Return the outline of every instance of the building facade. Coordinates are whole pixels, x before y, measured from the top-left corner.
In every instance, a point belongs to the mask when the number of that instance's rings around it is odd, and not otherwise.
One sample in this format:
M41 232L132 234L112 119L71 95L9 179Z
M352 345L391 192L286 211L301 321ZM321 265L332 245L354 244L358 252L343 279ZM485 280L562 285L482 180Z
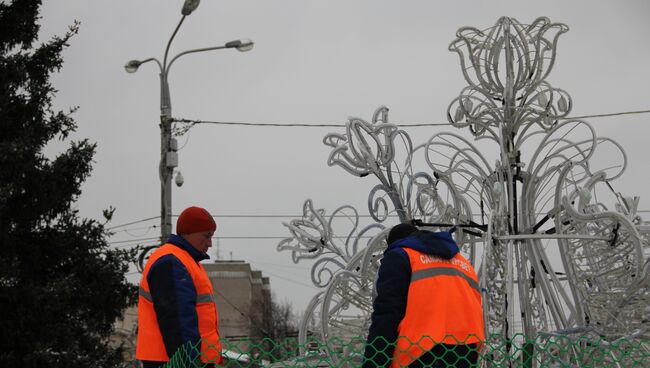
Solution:
M260 326L267 316L267 311L270 311L271 299L269 278L263 276L261 271L252 270L250 264L240 260L225 261L218 260L213 263L207 263L203 265L213 285L219 318L219 329L221 337L233 339L261 337L258 330L254 327Z

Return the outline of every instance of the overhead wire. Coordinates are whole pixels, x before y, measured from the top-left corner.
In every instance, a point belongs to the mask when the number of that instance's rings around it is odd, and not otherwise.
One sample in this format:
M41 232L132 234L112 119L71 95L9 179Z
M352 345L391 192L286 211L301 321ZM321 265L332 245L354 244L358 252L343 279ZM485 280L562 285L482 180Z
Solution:
M115 241L109 242L110 245L121 244L128 243L132 243L144 241L148 241L157 240L161 238L159 237L150 237L146 238L130 239L129 240Z
M256 214L238 214L236 215L213 215L214 218L300 218L303 216L298 214L290 215L278 215ZM271 238L273 239L285 237L276 237L263 236L259 237L239 236L231 236L227 237L217 236L212 239L249 239L264 238L262 239ZM119 225L116 225L110 228L114 229L155 219L159 219L159 217L150 217L142 220L134 221ZM135 242L143 240L148 240L159 239L159 237L153 237L147 238L132 239L123 241L109 242L113 244L131 242ZM155 225L148 227L141 227L133 229L128 229L117 231L120 232L129 232L126 230L133 230L153 228L158 227ZM648 210L637 210L636 213L650 213L650 209ZM368 218L373 217L370 215L359 215L360 218ZM389 215L389 217L398 217L395 215ZM350 217L342 215L336 217ZM480 216L478 213L474 216ZM177 216L176 214L171 216Z
M156 225L150 225L148 226L144 226L131 228L123 227L125 228L121 230L111 231L112 234L115 234L123 232L129 233L127 232L131 231L144 230L154 228L158 226ZM131 235L135 237L137 236L135 235L129 234ZM141 237L142 235L138 236L136 237Z
M146 237L144 238L139 238L107 242L111 245L118 245L119 248L139 245L148 245L141 242L147 242L152 246L152 241L161 239L158 237ZM254 236L245 235L241 236L214 236L213 239L218 240L276 240L288 238L290 236ZM300 218L302 215L268 215L243 214L239 215L215 215L214 218ZM160 218L158 217L153 217L114 226L113 228L118 228L145 221ZM637 210L636 213L650 213L650 210ZM361 215L358 217L372 217L369 215ZM345 238L345 236L334 237L340 239ZM128 233L127 229L119 231ZM371 236L365 236L364 238L371 238ZM343 218L348 216L339 216Z
M123 232L133 237L142 237L150 233L151 231L152 230L156 228L156 225L151 225L153 226L143 227L138 229L130 228L125 228L118 232ZM144 228L144 231L139 234L133 234L132 232L136 230L143 230Z
M223 239L228 240L251 239L284 239L292 237L288 235L286 236L216 236L211 239L215 239L219 240ZM345 236L335 236L332 238L337 239L346 239L349 237ZM360 239L369 239L373 238L373 236L361 236Z
M289 265L274 263L265 262L253 260L249 258L246 260L252 264L259 264L267 266L275 267L290 268L302 270L309 270L312 268L293 265Z
M217 289L219 288L214 288L214 292L219 295L222 299L234 309L242 316L247 319L253 324L257 321L254 319L248 314L244 312L240 309L232 302L222 293ZM269 336L269 332L265 330L262 326L257 325L261 332L268 336Z
M211 216L214 218L300 218L304 215L300 214L256 214L227 214L223 215L215 214ZM157 220L160 219L160 216L155 216L118 225L115 225L105 229L107 230L111 230L131 225L153 220ZM371 215L367 215L359 214L358 216L361 218L371 218ZM351 217L344 215L337 215L334 217ZM393 217L397 218L397 215L388 215L388 217ZM173 213L172 217L177 217L179 216ZM157 227L157 225L150 225L153 227ZM142 227L138 229L146 228L147 227Z
M313 289L318 289L317 287L313 285L309 285L295 280L284 277L268 271L269 270L264 270L263 272L268 274L279 278L289 282L292 283L306 287Z
M146 243L138 242L133 242L135 243L122 244L114 246L114 248L121 249L132 247L133 248L138 246L145 247L152 246L156 246L160 245L160 242L144 242Z
M179 123L184 123L193 125L198 124L226 125L237 126L268 127L307 127L311 128L334 127L345 127L345 124L337 123L318 123L314 124L302 123L274 123L252 122L215 121L179 118L174 118L173 121ZM627 115L645 114L650 113L650 109L645 110L635 110L619 112L599 114L594 114L561 118L558 120L568 120L609 117ZM438 126L448 126L452 124L448 122L430 122L428 123L396 123L394 124L402 128L413 127Z
M151 217L122 224L109 227L106 228L106 230L111 230L120 227L129 226L127 225L137 224L143 222L161 218L159 217L161 216L153 216L155 217Z
M212 239L217 240L280 240L290 238L288 234L287 236L220 236L212 237ZM118 248L131 246L144 245L153 245L158 243L151 243L151 241L160 239L160 237L155 237L151 238L145 238L125 240L119 241L109 242L109 245L117 245ZM332 238L339 239L346 239L348 236L336 236ZM369 239L373 238L373 236L361 236L360 239ZM142 242L150 243L148 244L143 244Z

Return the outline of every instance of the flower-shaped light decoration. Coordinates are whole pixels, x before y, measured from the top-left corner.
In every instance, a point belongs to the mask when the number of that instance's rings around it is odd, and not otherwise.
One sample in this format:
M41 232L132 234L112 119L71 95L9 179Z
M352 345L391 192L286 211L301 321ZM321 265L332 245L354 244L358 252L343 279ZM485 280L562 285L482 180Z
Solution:
M357 232L358 214L350 207L340 207L327 222L323 211L315 211L307 200L303 217L286 224L293 237L283 240L277 249L292 251L294 262L304 258L319 258L312 272L312 281L324 289L314 299L305 316L319 321L320 337L326 340L334 336L365 336L371 305L374 278L384 249L388 218L434 230L458 227L454 238L479 274L486 332L508 339L518 332L531 339L541 331L590 331L609 338L650 334L650 228L637 213L638 198L626 198L612 188L615 180L621 177L628 163L624 150L613 140L599 136L589 123L568 117L572 107L571 96L545 81L555 61L558 39L569 28L541 17L528 26L505 16L487 31L464 26L448 48L460 56L462 74L468 84L446 110L449 122L456 128L466 128L477 142L472 142L458 133L439 132L415 147L407 133L388 121L388 108L379 107L370 122L357 118L349 119L344 133L328 133L323 142L332 149L327 162L357 176L373 176L380 182L369 191L368 210L375 223ZM336 243L339 230L331 221L344 209L356 217L352 231L345 232L345 243ZM495 361L513 355L506 351L489 352ZM302 325L301 339L305 340L307 322ZM569 363L578 365L582 363L569 356ZM608 198L616 205L607 207Z
M331 133L325 136L323 143L333 148L327 162L329 166L340 166L351 174L363 177L373 173L381 182L372 190L369 202L370 213L375 220L381 222L385 220L389 210L389 205L385 199L372 197L378 191L386 193L401 221L408 221L411 217L400 195L402 190L402 183L411 170L410 166L412 146L409 136L403 131L398 129L395 125L388 123L388 108L382 105L375 112L370 123L360 118L350 118L346 125L346 134ZM396 142L400 138L406 155L403 162L398 163L396 159L397 151Z
M571 100L568 94L562 90L553 88L544 81L551 71L555 61L559 36L569 30L566 25L551 22L547 17L539 17L531 25L523 25L513 18L501 17L494 26L486 30L481 30L471 27L464 27L458 30L456 39L450 44L449 49L459 55L463 75L469 86L462 90L458 98L454 99L448 109L448 118L452 125L459 127L468 127L475 136L487 136L499 142L499 129L505 129L512 135L528 125L536 125L548 129L559 119L565 117L571 109Z
M309 339L318 339L324 342L333 336L359 336L359 332L368 329L374 281L381 255L386 246L385 240L387 233L385 226L379 223L373 223L360 228L359 213L350 206L341 206L328 215L322 210L315 210L311 200L306 200L303 206L303 217L283 224L289 229L291 236L281 241L277 247L278 251L291 251L293 261L297 263L306 259L316 259L311 268L311 278L313 285L324 289L314 296L304 313L300 328L299 338L303 347ZM312 322L317 320L316 327Z
M291 251L294 264L303 259L313 259L318 258L312 269L312 282L319 287L327 286L336 270L343 269L353 255L357 253L360 237L353 237L359 223L359 217L357 211L350 206L343 206L334 211L326 221L324 209L315 210L312 202L309 198L303 205L303 217L299 219L294 219L284 224L289 230L291 237L283 239L277 246L277 251ZM345 242L342 246L339 238L332 229L332 222L338 215L351 219L352 228L347 230L344 238Z
M555 61L557 44L560 35L568 31L568 27L564 24L552 23L545 17L539 17L529 25L522 25L516 19L508 17L501 17L494 26L486 30L482 30L472 27L462 27L457 32L457 38L449 45L449 50L458 53L464 78L471 87L487 95L506 100L533 89L549 75Z
M328 166L339 165L353 175L364 176L372 173L379 176L382 172L382 167L389 163L395 156L392 134L398 130L396 126L388 123L388 107L382 106L374 113L371 123L359 118L350 118L346 126L346 134L329 133L323 140L324 144L334 148L328 159Z

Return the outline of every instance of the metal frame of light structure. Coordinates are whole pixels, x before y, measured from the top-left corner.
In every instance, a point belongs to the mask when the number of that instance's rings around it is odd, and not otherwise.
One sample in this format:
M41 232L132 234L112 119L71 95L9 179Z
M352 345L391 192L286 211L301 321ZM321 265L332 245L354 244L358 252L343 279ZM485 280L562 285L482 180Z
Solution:
M160 72L160 105L161 155L159 170L161 185L161 241L165 241L171 233L172 225L171 219L172 199L171 184L174 169L177 165L178 160L176 142L172 137L172 109L168 78L169 71L173 63L179 58L188 54L222 49L233 48L241 52L253 50L254 43L248 39L233 40L223 45L211 47L187 50L176 54L168 63L168 55L172 42L185 19L189 15L198 7L200 0L186 0L181 11L182 17L167 43L162 64L158 59L153 57L142 60L131 60L124 65L126 72L131 73L136 73L141 65L153 61L158 65Z
M514 343L504 351L489 351L490 360L534 367L541 335L553 342L583 340L588 346L601 347L607 341L646 340L650 329L650 230L638 213L639 197L625 196L611 186L627 169L627 156L622 146L611 139L597 134L593 126L579 118L569 118L573 103L569 93L546 82L556 60L558 39L569 27L542 17L523 25L514 18L502 17L490 28L461 27L448 49L459 55L462 74L467 84L449 104L446 115L451 126L467 131L484 145L478 147L465 133L436 131L429 137L413 136L389 121L388 107L379 107L369 120L350 117L343 130L325 135L323 143L331 149L326 164L336 166L357 177L375 178L368 195L368 214L374 222L367 223L355 208L346 204L328 213L309 199L303 203L303 216L284 222L290 235L278 243L277 250L290 252L292 261L310 260L312 284L319 289L305 310L298 335L300 346L317 340L336 367L345 361L339 350L329 349L327 342L352 336L364 336L370 326L376 279L394 219L433 231L450 231L462 252L477 270L488 346L503 337ZM558 355L558 363L567 366L587 364L584 353ZM507 354L519 345L517 359Z

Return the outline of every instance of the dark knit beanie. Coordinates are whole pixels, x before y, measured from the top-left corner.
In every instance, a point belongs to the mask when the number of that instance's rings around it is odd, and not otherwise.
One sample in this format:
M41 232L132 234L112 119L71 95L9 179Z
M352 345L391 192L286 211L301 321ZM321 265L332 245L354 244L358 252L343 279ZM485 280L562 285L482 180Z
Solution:
M208 211L203 208L193 206L186 209L179 215L176 225L176 233L179 235L189 234L207 231L216 231L216 224L213 218Z
M390 231L387 240L388 245L389 245L396 241L407 237L414 232L418 230L415 226L406 223L402 223L393 227Z

